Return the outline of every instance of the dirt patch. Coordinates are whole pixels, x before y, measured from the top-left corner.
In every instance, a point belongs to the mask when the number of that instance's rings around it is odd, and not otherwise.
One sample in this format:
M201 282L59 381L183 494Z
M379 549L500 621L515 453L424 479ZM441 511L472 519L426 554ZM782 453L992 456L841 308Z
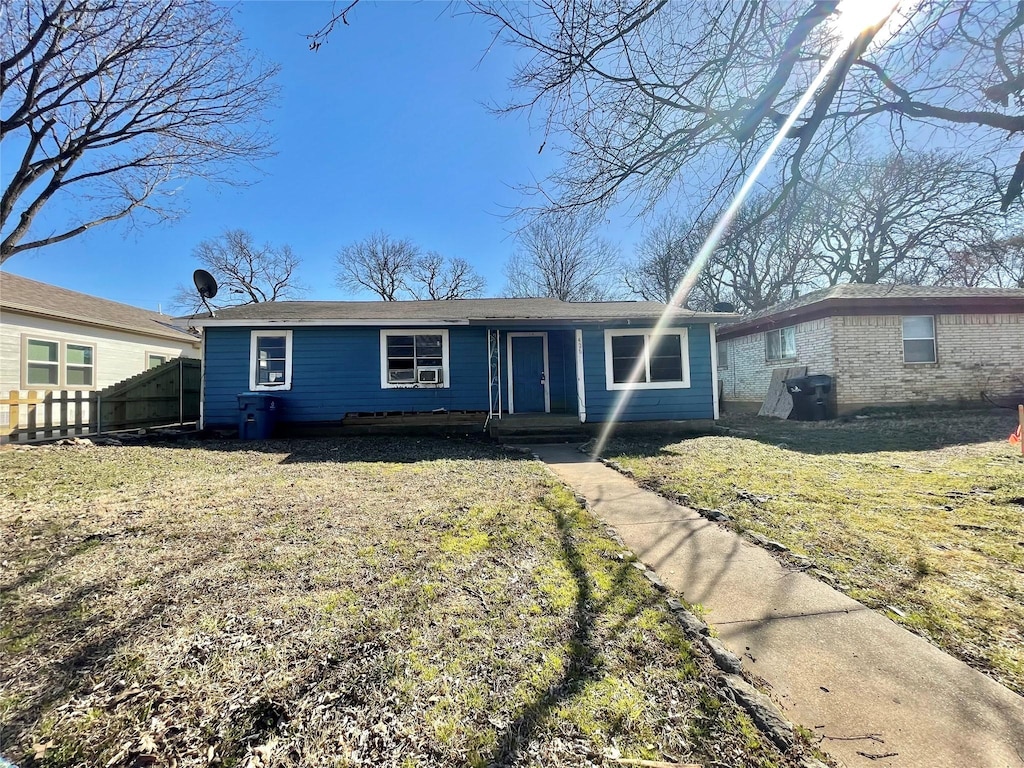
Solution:
M603 765L606 755L746 766L793 766L736 707L717 696L713 663L685 640L658 595L596 523L538 463L501 453L489 445L451 440L360 439L181 446L55 448L0 453L5 484L0 502L0 536L6 544L0 586L0 752L23 766L110 766Z

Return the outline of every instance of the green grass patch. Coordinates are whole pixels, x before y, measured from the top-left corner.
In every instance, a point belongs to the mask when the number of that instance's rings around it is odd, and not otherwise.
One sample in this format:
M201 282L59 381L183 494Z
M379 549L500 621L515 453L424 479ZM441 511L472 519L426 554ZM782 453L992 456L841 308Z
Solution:
M0 536L17 554L0 574L4 619L0 649L0 744L18 765L105 765L123 751L122 763L253 765L475 766L597 763L612 746L624 756L746 766L796 765L796 759L754 743L742 714L731 704L705 705L715 694L711 663L689 645L672 622L661 597L619 553L620 548L543 466L483 444L444 440L371 438L179 447L55 448L0 453L0 471L13 481L0 492ZM51 743L37 760L34 745Z
M1006 441L1016 419L1010 412L949 411L930 415L881 415L849 422L806 424L758 419L726 422L729 434L669 442L615 441L606 452L646 486L696 505L719 508L734 517L736 527L762 533L810 559L855 597L995 677L1020 694L1024 691L1024 461Z

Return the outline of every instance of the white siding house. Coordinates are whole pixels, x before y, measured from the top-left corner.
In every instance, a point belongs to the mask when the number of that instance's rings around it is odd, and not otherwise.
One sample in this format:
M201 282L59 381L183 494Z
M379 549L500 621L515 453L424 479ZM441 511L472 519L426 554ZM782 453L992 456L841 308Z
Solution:
M199 356L199 339L173 325L173 318L153 312L57 287L7 273L0 273L0 397L6 397L13 390L100 390L170 359ZM0 420L6 415L0 405Z

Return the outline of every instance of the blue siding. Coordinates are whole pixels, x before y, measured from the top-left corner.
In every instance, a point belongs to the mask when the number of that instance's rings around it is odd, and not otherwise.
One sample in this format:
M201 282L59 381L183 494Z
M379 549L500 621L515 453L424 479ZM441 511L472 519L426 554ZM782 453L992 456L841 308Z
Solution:
M381 387L379 328L293 327L293 369L291 390L279 393L284 405L281 418L290 421L334 421L351 412L400 411L428 412L437 409L486 411L488 407L486 333L484 328L462 327L449 328L451 386L447 388L387 389ZM237 422L237 394L248 391L250 332L259 328L208 328L206 332L205 393L204 421L207 426L229 425Z
M385 389L380 386L380 341L379 328L293 327L293 363L292 390L280 393L284 406L282 418L291 421L335 421L352 412L399 411L428 412L437 409L487 411L488 403L486 331L485 327L449 327L450 388ZM688 327L691 386L687 389L635 390L621 416L623 421L713 419L709 325L693 324ZM250 332L261 328L205 328L205 390L204 417L207 427L237 424L237 394L248 391ZM584 326L584 349L587 422L602 422L608 418L621 391L606 390L603 328L628 325ZM549 329L549 363L551 411L576 413L575 337L572 328ZM507 400L506 330L537 330L536 326L503 326L501 342L503 400Z
M585 329L583 333L587 423L607 421L619 396L628 395L629 399L619 418L623 421L712 419L714 414L711 364L710 327L706 324L678 326L687 328L690 372L690 387L683 389L655 389L628 391L607 389L606 384L604 329L630 327L623 323Z

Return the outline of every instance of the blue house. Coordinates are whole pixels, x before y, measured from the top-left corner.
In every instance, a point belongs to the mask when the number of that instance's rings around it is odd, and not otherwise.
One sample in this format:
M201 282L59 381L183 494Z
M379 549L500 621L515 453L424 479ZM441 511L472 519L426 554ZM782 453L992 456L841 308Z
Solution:
M469 299L449 301L352 302L272 302L220 309L212 316L193 320L203 333L202 427L219 428L237 425L239 393L266 392L279 396L281 421L295 425L345 424L368 414L465 414L483 424L535 414L559 414L574 424L601 425L619 408L617 421L709 421L718 417L715 323L726 315L694 312L651 302L564 302L553 299ZM662 333L654 333L665 312Z

